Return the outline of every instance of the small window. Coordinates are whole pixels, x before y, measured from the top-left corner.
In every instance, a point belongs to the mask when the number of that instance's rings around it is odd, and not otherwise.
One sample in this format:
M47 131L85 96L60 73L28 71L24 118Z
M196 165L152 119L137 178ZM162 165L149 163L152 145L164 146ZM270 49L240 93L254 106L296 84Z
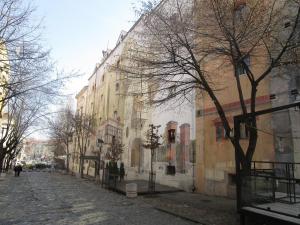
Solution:
M197 110L196 112L196 116L199 117L201 117L203 114L203 110Z
M242 75L246 74L246 70L243 63L240 63L238 64L236 70L237 68L237 75ZM245 64L249 67L250 67L250 56L246 56L243 61L244 61Z
M104 82L105 78L105 77L104 73L102 77L102 82Z
M216 132L216 141L220 141L224 139L227 139L226 133L222 123L220 122L215 124Z
M114 119L117 119L118 114L117 111L114 111Z
M103 93L101 96L101 102L103 99Z
M219 124L216 124L216 141L219 141L223 139L224 135L224 129L221 123L217 123Z
M240 123L240 138L243 139L247 139L249 136L249 129L246 124L247 123Z
M126 138L128 138L129 134L129 128L127 126L126 131Z
M119 91L119 83L116 83L115 90L118 91Z

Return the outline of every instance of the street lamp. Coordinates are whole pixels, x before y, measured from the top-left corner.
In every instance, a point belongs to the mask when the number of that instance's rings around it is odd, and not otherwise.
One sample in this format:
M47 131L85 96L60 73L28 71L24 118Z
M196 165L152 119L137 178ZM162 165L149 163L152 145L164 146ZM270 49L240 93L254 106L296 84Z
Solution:
M96 182L100 182L100 177L101 161L102 147L104 143L104 141L100 138L98 138L96 142L96 144L99 149L99 157L98 155L99 159L98 168L96 169L98 169L96 178Z

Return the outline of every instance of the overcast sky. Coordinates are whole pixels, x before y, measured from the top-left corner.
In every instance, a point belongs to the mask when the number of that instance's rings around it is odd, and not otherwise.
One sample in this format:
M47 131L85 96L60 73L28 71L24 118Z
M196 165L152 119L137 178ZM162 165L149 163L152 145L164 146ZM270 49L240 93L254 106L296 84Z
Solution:
M52 56L60 68L68 71L73 70L80 70L85 76L85 77L73 83L71 88L72 92L78 92L86 83L94 68L96 63L100 61L103 50L114 47L121 30L128 30L133 24L135 17L133 7L137 0L33 0L29 0L37 7L36 18L43 17L44 32L43 37L44 41L48 48L52 49Z

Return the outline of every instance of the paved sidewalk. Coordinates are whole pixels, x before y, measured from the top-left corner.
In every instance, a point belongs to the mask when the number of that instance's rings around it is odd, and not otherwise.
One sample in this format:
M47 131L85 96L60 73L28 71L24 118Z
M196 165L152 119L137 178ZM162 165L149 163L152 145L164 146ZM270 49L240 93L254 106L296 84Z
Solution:
M138 197L147 203L151 205L155 208L164 212L184 218L194 222L206 225L239 225L239 217L236 211L236 207L235 200L219 197L215 197L197 194L182 192L177 193L163 194L150 196L146 196Z
M190 225L194 223L160 211L148 204L144 203L140 198L134 199L129 199L122 195L102 189L100 186L86 180L76 178L68 175L64 175L56 173L40 172L23 172L19 177L15 177L11 174L0 180L0 225L7 225L92 225L96 224L113 225L166 225L170 224L175 225Z

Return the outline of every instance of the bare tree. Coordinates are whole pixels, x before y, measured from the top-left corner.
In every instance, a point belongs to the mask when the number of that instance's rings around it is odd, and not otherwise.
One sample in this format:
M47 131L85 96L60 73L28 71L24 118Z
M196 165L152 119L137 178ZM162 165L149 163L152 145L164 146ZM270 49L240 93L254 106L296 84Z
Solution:
M112 162L116 162L121 159L121 154L123 153L123 149L124 147L120 141L114 136L112 136L112 142L110 147L107 151L105 157Z
M41 117L40 111L42 110L43 104L37 101L33 101L33 97L25 101L25 99L20 100L18 99L11 99L7 106L7 112L5 121L2 125L2 136L0 142L0 170L2 170L3 163L5 158L10 162L19 153L22 146L23 141L27 136L31 134L30 128L36 126L38 122Z
M227 0L165 0L155 5L155 1L145 1L141 11L142 15L138 27L134 30L135 34L128 42L128 49L118 67L133 84L141 82L145 84L141 94L149 96L149 103L155 105L162 105L171 102L178 105L185 101L190 99L194 90L198 93L204 92L210 97L222 122L227 136L236 149L243 171L249 172L252 158L255 152L258 135L257 130L257 122L255 117L251 117L246 123L249 128L249 139L246 149L230 135L233 130L228 120L228 116L219 97L220 90L226 87L226 79L235 80L235 85L230 88L238 94L242 114L252 113L256 111L256 97L262 83L278 68L290 66L299 66L299 25L300 5L299 1L282 0L284 1L270 0L266 1L258 0L237 1ZM243 86L239 74L240 69L246 74L246 81L247 85ZM227 78L222 74L216 72L220 70L227 71L231 76ZM251 67L247 62L249 55L251 59ZM284 30L284 21L289 21ZM246 90L244 86L250 86L250 91ZM219 80L225 81L220 85ZM246 98L250 98L250 104Z
M63 72L56 72L55 65L50 58L50 52L43 47L41 35L42 30L41 22L36 23L36 19L34 15L35 8L27 1L21 0L4 0L0 2L0 117L7 113L10 122L5 122L5 117L1 120L3 124L9 124L1 138L0 143L0 152L1 158L8 154L7 147L3 148L4 145L8 146L13 140L19 143L25 133L29 132L32 126L37 127L36 121L45 114L46 106L57 101L57 97L62 96L61 91L65 81L75 76L75 72L67 75ZM21 115L23 111L19 111L21 114L17 116L16 112L25 108L22 114L30 113L27 115ZM21 124L18 124L19 119L22 119Z
M74 128L77 146L79 150L80 156L80 164L79 171L82 177L83 175L83 170L84 160L83 158L86 154L87 149L91 135L94 134L95 122L95 120L93 116L84 114L76 114L74 118Z
M154 192L155 190L155 181L154 179L155 175L153 171L153 160L155 152L155 151L160 145L160 137L162 137L158 134L160 125L156 126L150 123L149 128L146 134L146 140L144 144L143 145L144 148L149 149L150 149L151 153L150 164L150 170L148 187L150 192Z
M159 140L161 136L158 134L158 130L160 126L161 125L156 126L150 123L149 128L146 134L146 139L144 144L143 145L144 148L149 149L150 149L151 153L151 158L150 169L151 175L153 172L153 160L155 152L155 151L160 145L160 144Z
M0 9L1 13L0 18L0 59L1 75L6 74L5 80L1 78L0 88L2 89L2 96L0 100L3 109L8 99L21 95L28 92L45 93L49 95L57 96L59 94L58 89L62 84L64 73L56 73L54 64L50 58L50 51L43 48L41 40L41 22L36 23L34 19L34 7L22 0L4 0L0 2Z
M66 162L67 167L66 165L67 172L69 172L69 160L70 154L69 149L70 139L72 139L74 131L74 116L73 112L70 107L71 106L66 106L63 110L59 111L59 112L56 117L48 122L49 130L49 134L50 138L56 142L58 149L62 145L64 146L66 151L65 152L67 161Z

